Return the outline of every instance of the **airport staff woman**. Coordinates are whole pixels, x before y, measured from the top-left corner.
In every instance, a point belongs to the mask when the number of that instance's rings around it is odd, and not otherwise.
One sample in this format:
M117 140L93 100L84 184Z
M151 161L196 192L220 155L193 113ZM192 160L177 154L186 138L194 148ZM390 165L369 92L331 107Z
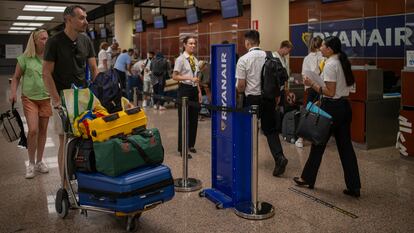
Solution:
M42 173L48 173L48 166L42 161L46 140L49 117L52 116L52 111L49 94L46 89L42 77L42 68L45 45L48 38L48 34L46 30L41 29L31 33L24 53L17 58L17 63L11 86L10 102L16 102L17 98L17 88L21 80L22 86L22 94L21 98L24 112L28 127L28 149L29 163L26 169L26 173L25 178L29 179L35 177L35 171Z
M309 86L323 95L321 108L330 114L333 120L333 124L331 130L334 136L344 172L346 188L342 193L355 197L359 197L361 187L359 174L357 160L351 141L350 130L350 126L352 118L352 112L350 104L347 98L350 88L354 83L354 77L351 69L351 65L346 55L341 49L341 43L338 37L326 37L321 47L322 55L327 58L321 77L327 86L322 87L307 77L304 80L304 84ZM301 177L295 177L294 180L299 186L306 186L313 189L318 171L326 145L312 145L309 157L305 165Z
M173 79L180 82L178 92L178 98L187 97L189 101L197 102L201 103L202 95L199 83L198 75L199 71L198 65L198 60L194 56L196 45L196 38L193 36L186 36L183 41L184 48L184 52L176 59L174 67L173 75ZM189 132L188 139L188 143L189 151L196 154L195 145L197 132L199 107L188 106L188 118L189 122L188 126ZM181 107L178 110L179 121L178 138L178 151L181 151L181 127L182 129L181 120Z

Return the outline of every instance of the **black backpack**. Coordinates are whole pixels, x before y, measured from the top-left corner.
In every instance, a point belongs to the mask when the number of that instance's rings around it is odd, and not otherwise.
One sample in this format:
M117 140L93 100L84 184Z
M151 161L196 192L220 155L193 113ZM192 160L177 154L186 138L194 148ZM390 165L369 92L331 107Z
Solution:
M116 72L112 68L110 71L104 72L99 73L95 79L90 85L89 89L90 88L94 94L100 101L102 105L109 113L113 113L122 110L121 100L122 96L122 90L120 86L119 79Z
M167 71L167 60L164 58L156 58L152 59L150 68L153 76L160 77L164 76L164 75Z
M262 95L261 95L263 99L273 100L277 97L281 95L280 88L288 78L288 75L286 70L283 66L281 62L278 58L274 57L271 51L266 51L266 55L265 62L262 68L261 77L261 91Z

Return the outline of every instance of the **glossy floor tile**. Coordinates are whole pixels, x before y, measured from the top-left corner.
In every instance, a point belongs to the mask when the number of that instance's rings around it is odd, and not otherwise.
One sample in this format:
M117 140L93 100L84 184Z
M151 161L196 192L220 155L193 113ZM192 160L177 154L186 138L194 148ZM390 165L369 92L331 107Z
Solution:
M300 149L291 144L283 143L283 147L289 162L286 172L281 178L271 176L274 165L265 137L261 135L259 141L259 199L273 204L275 208L275 217L262 221L253 221L240 218L233 213L232 209L217 210L212 202L198 196L198 192L184 193L176 193L173 200L144 213L139 221L137 232L155 232L159 233L188 232L414 232L414 160L401 157L396 149L391 147L367 151L356 149L359 165L362 185L361 198L357 199L346 196L341 193L345 186L341 164L333 141L329 145L325 153L314 190L298 187L293 184L292 178L300 174L309 153L309 143ZM76 211L71 211L66 219L60 219L55 212L54 204L56 192L60 185L56 159L57 147L57 139L50 125L45 156L45 160L51 169L48 174L37 175L34 179L28 180L24 178L27 151L16 147L16 143L8 143L0 137L0 232L101 232L125 232L124 219L108 214L89 211L87 218ZM165 164L171 168L174 177L182 177L182 159L176 151L177 145L177 110L170 108L164 111L146 109L149 121L149 127L159 127L165 149ZM204 187L211 187L211 120L199 121L199 128L196 146L197 152L189 162L189 176L201 179ZM9 107L7 91L1 93L3 100L0 104L1 113ZM0 76L0 85L4 90L8 90L7 76ZM292 188L301 191L296 193Z

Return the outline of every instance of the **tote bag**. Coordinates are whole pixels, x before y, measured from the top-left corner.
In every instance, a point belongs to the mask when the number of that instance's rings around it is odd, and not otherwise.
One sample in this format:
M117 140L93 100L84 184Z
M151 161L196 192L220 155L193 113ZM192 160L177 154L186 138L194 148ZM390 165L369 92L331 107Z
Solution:
M330 131L332 123L332 117L318 106L312 103L305 108L301 110L300 118L296 133L298 136L310 141L315 145L322 145L326 144L330 136Z

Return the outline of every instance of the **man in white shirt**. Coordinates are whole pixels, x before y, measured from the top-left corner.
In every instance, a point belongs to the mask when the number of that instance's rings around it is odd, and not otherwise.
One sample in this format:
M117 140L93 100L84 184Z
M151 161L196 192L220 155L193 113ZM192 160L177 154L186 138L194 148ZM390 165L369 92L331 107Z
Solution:
M152 93L151 74L150 65L151 67L151 60L152 60L154 56L154 52L151 51L147 53L147 58L144 62L141 73L143 76L143 91L147 93ZM144 95L143 106L144 107L149 106L150 104L150 96Z
M260 42L260 36L258 31L250 30L245 33L245 46L249 51L239 59L237 63L236 74L237 84L237 91L245 94L246 97L245 106L262 105L259 107L260 111L262 129L266 137L273 157L275 161L275 167L273 171L273 176L281 176L284 172L288 161L284 156L276 126L278 121L276 118L276 99L270 100L266 100L262 98L261 81L261 75L263 66L265 62L266 54L259 46Z
M279 58L289 77L290 73L288 61L288 56L293 48L293 46L291 42L287 40L283 40L285 41L282 41L278 50L274 52L273 51L273 56L277 58ZM281 93L279 105L282 112L286 111L284 107L286 95L285 91L289 91L285 88L287 87L287 81L289 80L279 80L280 82Z

